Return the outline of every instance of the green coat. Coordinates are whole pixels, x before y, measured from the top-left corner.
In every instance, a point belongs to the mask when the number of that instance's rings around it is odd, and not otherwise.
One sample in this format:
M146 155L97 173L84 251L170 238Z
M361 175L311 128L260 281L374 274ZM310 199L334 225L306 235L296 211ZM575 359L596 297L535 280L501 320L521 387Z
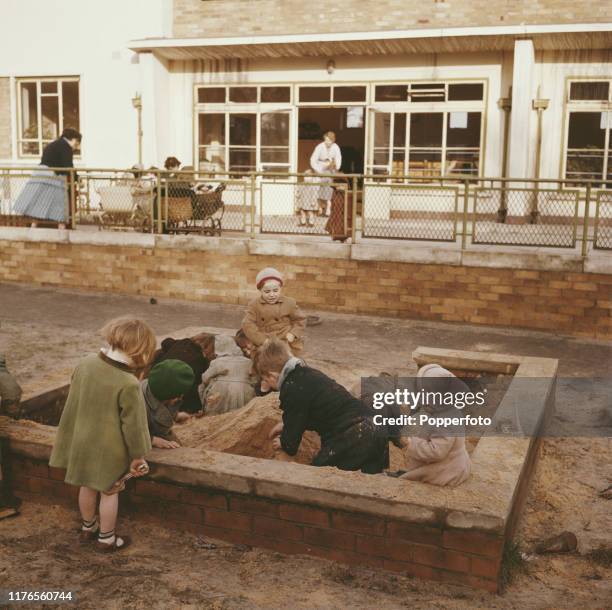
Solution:
M67 401L63 411L50 460L50 466L67 469L65 482L77 486L83 486L100 491L106 490L128 470L132 459L143 457L151 448L145 407L139 383L128 367L109 359L101 354L87 356L74 371Z

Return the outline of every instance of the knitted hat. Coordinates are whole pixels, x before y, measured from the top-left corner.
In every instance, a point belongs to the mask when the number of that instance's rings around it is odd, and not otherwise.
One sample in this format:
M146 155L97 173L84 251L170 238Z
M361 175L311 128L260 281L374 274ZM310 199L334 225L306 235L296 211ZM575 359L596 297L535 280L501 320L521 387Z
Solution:
M270 280L274 280L279 282L282 287L283 283L283 277L281 273L277 270L271 267L268 267L263 269L257 274L256 279L256 286L259 291L262 288L266 281Z
M178 397L185 394L193 385L195 378L192 368L187 364L179 360L169 359L156 364L151 370L148 377L148 384L152 393L158 400L163 401Z

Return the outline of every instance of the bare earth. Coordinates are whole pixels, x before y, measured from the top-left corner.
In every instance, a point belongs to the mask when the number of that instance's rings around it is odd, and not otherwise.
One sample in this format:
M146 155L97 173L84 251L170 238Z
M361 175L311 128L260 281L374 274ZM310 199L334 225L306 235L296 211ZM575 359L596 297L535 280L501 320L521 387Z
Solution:
M603 385L595 380L576 385L580 378L612 377L612 345L536 333L322 313L323 324L308 329L305 358L350 385L362 374L385 372L408 374L415 370L409 354L419 345L501 352L560 358L560 374L555 421L556 430L561 435L572 418L580 418L593 437L545 439L518 534L521 549L529 554L535 542L564 530L574 531L580 544L577 554L540 556L528 561L502 596L370 570L348 567L309 557L289 556L217 542L214 549L203 548L202 541L189 534L177 533L147 522L121 518L120 530L131 534L136 542L124 555L101 556L75 543L77 512L54 506L25 503L20 517L0 521L0 589L77 590L78 608L402 608L612 608L612 570L587 555L596 548L612 548L612 504L596 494L612 483L611 398ZM84 355L101 346L95 332L108 317L132 312L148 320L160 336L185 327L238 328L242 308L172 301L149 306L148 299L74 292L0 284L1 321L0 348L27 393L67 381L74 365Z

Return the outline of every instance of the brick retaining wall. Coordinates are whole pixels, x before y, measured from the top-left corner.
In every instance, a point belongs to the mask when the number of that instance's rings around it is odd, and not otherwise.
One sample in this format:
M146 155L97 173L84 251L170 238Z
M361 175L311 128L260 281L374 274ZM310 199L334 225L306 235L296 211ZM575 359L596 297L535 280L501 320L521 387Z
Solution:
M504 538L483 532L427 526L361 513L315 507L200 487L196 488L142 479L129 484L128 491L122 493L122 512L153 520L172 528L239 544L262 547L282 553L311 555L348 564L393 571L416 577L468 585L494 592L498 591ZM63 484L64 471L49 467L45 461L29 459L14 455L11 459L12 477L17 494L29 500L58 503L76 509L78 488Z
M286 256L248 253L242 242L229 239L217 248L211 240L206 248L189 248L177 239L176 246L146 246L37 241L0 240L0 281L18 282L151 296L239 304L244 304L255 295L254 281L257 271L266 266L274 266L286 273L288 293L304 307L329 311L535 329L570 335L606 339L612 338L612 274L581 271L574 269L533 269L468 266L459 264L397 262L329 257L324 253ZM318 244L309 244L310 249L318 248Z

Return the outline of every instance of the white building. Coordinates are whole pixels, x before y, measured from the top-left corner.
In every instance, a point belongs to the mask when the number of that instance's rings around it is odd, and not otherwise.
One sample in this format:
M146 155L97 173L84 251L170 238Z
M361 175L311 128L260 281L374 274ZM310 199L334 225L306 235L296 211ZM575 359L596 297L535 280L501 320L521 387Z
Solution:
M42 146L67 126L77 127L84 135L79 164L89 167L128 167L138 160L138 114L132 99L140 96L142 107L142 162L159 167L170 154L180 158L182 165L244 173L269 169L306 170L311 149L325 129L334 129L343 152L344 172L431 175L450 174L492 176L612 179L611 137L612 111L612 3L568 3L561 0L544 0L542 12L492 17L508 3L491 0L480 22L483 3L448 0L432 9L394 0L375 3L351 0L344 7L351 19L333 6L328 19L317 19L330 3L311 2L312 18L283 9L281 1L199 0L10 0L3 2L0 23L0 164L37 164ZM281 7L262 17L262 4ZM371 20L355 9L368 4Z

